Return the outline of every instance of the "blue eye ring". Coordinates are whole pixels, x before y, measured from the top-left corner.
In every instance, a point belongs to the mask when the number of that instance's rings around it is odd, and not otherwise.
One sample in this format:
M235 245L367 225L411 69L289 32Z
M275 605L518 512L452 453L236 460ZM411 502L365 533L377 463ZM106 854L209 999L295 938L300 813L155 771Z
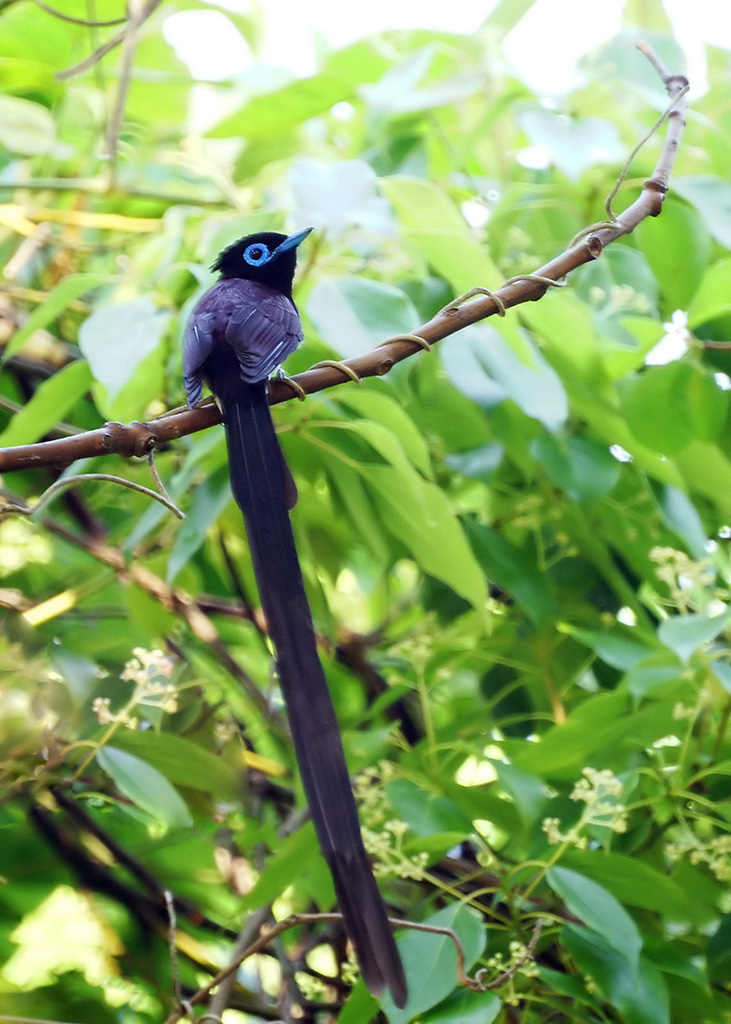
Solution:
M243 253L244 260L249 264L253 266L259 266L266 262L270 257L270 252L267 246L260 242L250 244Z

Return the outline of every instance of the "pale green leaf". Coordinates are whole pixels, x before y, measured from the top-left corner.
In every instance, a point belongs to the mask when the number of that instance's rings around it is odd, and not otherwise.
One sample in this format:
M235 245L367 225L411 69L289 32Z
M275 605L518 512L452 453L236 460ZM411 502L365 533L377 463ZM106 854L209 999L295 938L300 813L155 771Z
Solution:
M474 238L462 215L447 193L438 186L425 180L406 176L395 176L381 180L381 188L393 207L407 240L430 265L461 294L476 285L499 287L502 276L483 247Z
M417 313L407 296L398 288L365 278L322 278L312 289L307 304L306 311L323 340L341 356L348 357L368 352L390 336L412 332L420 322Z
M53 147L55 136L55 126L51 111L41 104L19 97L7 95L0 95L0 145L11 152L27 156L33 156L46 153Z
M185 802L164 775L142 758L113 746L106 746L98 752L97 759L102 769L110 775L120 792L138 807L160 824L168 828L192 828L193 822Z

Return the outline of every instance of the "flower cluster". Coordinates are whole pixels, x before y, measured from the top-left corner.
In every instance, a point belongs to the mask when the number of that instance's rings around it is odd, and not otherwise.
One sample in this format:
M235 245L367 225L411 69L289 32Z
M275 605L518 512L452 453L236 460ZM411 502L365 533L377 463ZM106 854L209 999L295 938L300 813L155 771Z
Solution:
M140 719L131 713L135 707L141 706L154 707L167 714L176 713L178 706L176 685L169 681L173 675L175 666L173 658L159 650L147 651L141 648L134 648L132 657L126 664L120 678L124 681L134 683L134 690L131 697L119 712L112 712L110 698L96 698L91 706L101 725L117 723L131 729L137 728Z
M542 823L542 828L550 844L564 843L581 848L587 846L587 837L582 834L588 826L597 825L603 826L616 833L624 833L627 827L627 810L621 800L623 789L622 782L609 770L599 770L587 766L582 772L583 778L576 783L571 794L571 799L586 804L577 822L566 832L561 831L559 818L547 817Z
M500 974L507 973L519 973L529 978L538 976L538 968L533 959L532 955L525 944L517 940L512 940L509 945L510 955L508 959L500 953L491 956L487 961L488 968L493 970Z
M379 766L380 777L376 780L371 773L363 773L356 778L354 789L361 811L363 841L367 852L375 858L374 873L379 876L394 875L401 878L423 879L428 858L425 852L408 855L403 851L403 839L409 828L404 821L392 817L384 788L385 783L395 775L393 764L383 761Z
M714 837L704 842L697 837L691 835L684 839L669 843L666 848L666 852L671 859L676 860L687 854L692 865L705 864L719 881L731 881L731 835L727 834Z
M667 586L671 597L663 602L683 613L707 611L711 602L728 596L725 591L717 590L715 586L716 571L710 559L694 560L686 553L670 547L657 546L650 550L649 557L656 565L655 574L658 579Z

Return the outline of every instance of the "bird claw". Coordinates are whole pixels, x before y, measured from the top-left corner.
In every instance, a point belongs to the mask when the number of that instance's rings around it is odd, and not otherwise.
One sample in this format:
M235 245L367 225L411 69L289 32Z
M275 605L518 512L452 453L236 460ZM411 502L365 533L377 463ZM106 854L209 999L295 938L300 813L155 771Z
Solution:
M299 401L305 401L307 394L298 382L287 375L285 371L280 366L275 372L276 379L283 383L289 385L295 393Z

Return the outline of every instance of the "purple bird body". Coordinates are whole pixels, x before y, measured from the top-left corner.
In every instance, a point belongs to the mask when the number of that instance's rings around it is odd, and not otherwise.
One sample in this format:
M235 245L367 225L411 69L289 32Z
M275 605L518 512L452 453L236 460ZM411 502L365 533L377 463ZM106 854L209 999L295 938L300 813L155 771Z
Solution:
M226 344L232 348L238 360L241 380L247 383L255 383L268 378L304 340L299 314L292 300L268 285L254 281L235 278L221 280L205 293L195 307L186 328L183 340L183 358L184 382L188 404L195 405L201 398L205 362L219 345Z
M388 986L396 1006L403 1007L408 996L404 970L364 846L336 717L317 649L317 643L289 516L294 491L269 411L266 379L303 340L299 316L291 296L297 246L308 231L288 237L270 232L245 237L221 253L213 267L224 275L196 304L184 333L182 372L189 406L199 402L204 382L218 399L224 417L233 495L243 514L256 578L269 633L275 648L278 677L287 708L297 761L320 846L331 872L340 908L368 988L379 997Z

